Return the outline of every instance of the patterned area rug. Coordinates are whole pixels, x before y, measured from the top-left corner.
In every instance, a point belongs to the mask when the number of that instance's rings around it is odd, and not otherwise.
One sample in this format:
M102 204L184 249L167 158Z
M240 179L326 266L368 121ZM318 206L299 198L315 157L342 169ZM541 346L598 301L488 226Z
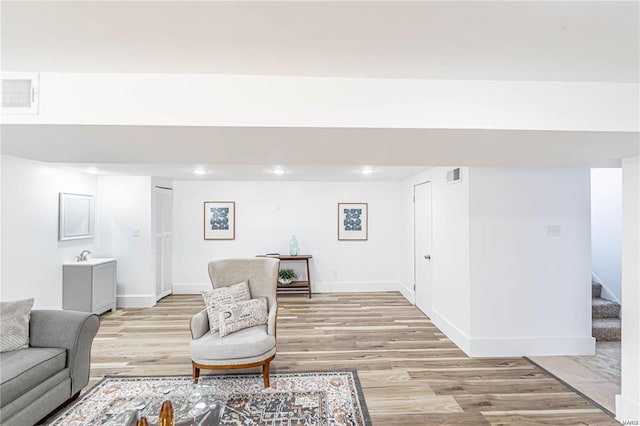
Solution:
M49 424L54 425L77 426L84 425L124 425L139 412L147 417L151 424L156 424L161 403L170 399L174 408L176 425L266 425L270 426L327 425L371 425L356 371L337 371L332 372L316 372L271 374L271 388L264 389L261 375L204 375L201 387L193 387L190 376L107 376Z

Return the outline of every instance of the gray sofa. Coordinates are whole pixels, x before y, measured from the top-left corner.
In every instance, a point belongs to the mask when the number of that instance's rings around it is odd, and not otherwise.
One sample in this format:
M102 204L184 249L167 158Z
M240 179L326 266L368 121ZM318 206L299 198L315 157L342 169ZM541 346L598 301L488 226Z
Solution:
M99 317L94 314L73 311L53 310L32 310L29 324L29 348L0 353L0 424L5 425L33 425L66 402L77 397L81 389L88 384L89 376L91 345L99 327Z

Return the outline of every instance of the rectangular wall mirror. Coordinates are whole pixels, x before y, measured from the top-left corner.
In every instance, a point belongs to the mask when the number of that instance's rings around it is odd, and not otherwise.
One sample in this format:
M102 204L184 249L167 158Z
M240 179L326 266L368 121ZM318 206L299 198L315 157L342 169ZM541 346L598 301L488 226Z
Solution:
M93 217L94 199L93 195L89 195L65 193L59 193L59 240L69 240L93 238Z

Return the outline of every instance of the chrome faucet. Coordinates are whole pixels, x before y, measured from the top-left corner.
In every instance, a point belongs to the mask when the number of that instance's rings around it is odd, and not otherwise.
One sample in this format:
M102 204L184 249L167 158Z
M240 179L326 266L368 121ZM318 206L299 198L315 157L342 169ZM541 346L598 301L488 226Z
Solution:
M77 261L86 261L87 259L87 255L90 255L91 253L91 251L87 250L83 250L78 257L79 260Z

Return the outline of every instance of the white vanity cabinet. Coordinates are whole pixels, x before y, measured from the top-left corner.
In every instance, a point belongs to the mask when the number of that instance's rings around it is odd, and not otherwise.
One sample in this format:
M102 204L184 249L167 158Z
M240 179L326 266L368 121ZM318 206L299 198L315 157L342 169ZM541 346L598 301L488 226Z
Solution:
M100 314L108 310L115 312L116 308L116 260L108 258L98 258L80 262L63 263L63 309L95 313Z

